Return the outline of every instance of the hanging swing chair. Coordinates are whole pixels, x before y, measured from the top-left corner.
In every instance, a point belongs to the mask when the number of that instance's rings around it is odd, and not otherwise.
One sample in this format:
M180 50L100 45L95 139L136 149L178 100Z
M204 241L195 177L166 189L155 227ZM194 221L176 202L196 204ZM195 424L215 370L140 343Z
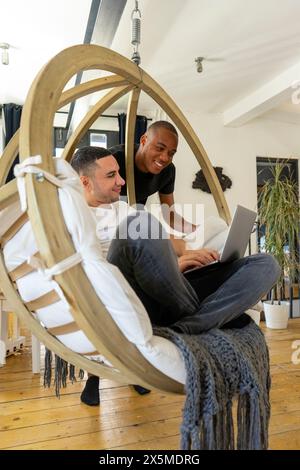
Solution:
M174 373L178 366L176 361L165 367L157 365L151 355L151 341L155 339L147 313L133 292L113 267L107 268L108 264L101 259L101 254L93 252L93 239L87 242L89 221L84 214L86 207L75 177L70 166L61 161L70 160L80 139L100 115L119 98L129 93L126 135L126 168L129 204L135 203L133 171L134 128L140 91L144 91L166 112L186 140L204 172L221 217L229 224L230 214L221 187L211 164L198 138L177 106L167 94L146 72L126 58L108 49L93 45L77 45L64 50L47 63L34 80L24 106L20 130L14 135L0 159L0 184L1 236L0 285L12 308L36 337L52 351L68 362L95 375L125 383L137 383L148 388L178 394L184 394L184 373ZM106 89L111 90L94 105L81 122L67 143L58 167L52 156L52 130L54 115L59 108L83 96ZM112 73L105 77L89 81L62 92L73 75L81 70L98 69ZM180 363L180 356L174 344L162 337L159 364L175 358ZM19 191L23 198L21 210L16 180L4 184L6 177L19 150L20 163L17 175ZM29 240L21 255L17 238L21 236ZM99 269L94 266L90 254L99 259ZM32 259L31 265L26 262L29 255ZM96 284L105 284L98 290ZM126 327L125 316L130 327Z

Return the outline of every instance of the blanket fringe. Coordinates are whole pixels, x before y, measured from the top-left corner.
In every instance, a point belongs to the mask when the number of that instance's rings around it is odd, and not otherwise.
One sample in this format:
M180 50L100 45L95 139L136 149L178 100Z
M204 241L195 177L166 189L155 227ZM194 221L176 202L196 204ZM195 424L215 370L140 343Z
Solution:
M63 386L64 389L67 385L67 377L72 383L76 382L75 366L62 359L58 356L54 355L55 360L54 371L54 383L56 396L60 399L60 391ZM53 354L47 347L45 351L44 370L44 387L51 388L52 376L52 372ZM84 378L84 370L80 369L77 377L81 380Z

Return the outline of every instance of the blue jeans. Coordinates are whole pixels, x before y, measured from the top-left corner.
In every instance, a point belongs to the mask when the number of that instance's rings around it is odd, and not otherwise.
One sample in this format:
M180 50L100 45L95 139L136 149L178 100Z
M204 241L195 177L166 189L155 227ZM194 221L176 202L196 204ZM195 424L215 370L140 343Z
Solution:
M147 212L142 211L128 217L118 227L116 237L111 243L107 259L119 268L144 305L153 324L160 326L169 326L179 331L190 334L198 334L209 329L223 327L227 323L243 314L246 310L257 303L272 287L276 282L279 276L280 270L278 263L271 255L261 254L249 256L226 264L214 264L208 267L191 272L184 275L179 271L177 257L171 243L157 219ZM132 221L137 227L137 221L142 228L144 238L125 236ZM157 239L145 238L148 230L152 234L157 234Z

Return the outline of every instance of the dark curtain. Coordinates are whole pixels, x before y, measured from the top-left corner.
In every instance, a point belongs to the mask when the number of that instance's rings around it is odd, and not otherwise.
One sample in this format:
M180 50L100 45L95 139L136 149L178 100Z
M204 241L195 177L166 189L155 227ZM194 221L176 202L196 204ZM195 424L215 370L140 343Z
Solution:
M140 143L140 137L146 132L147 128L147 118L144 116L137 115L136 119L135 136L135 143L138 144ZM126 114L124 113L120 113L122 114L118 114L119 132L119 144L124 144L125 142L126 126Z
M18 129L20 125L21 116L22 112L22 106L13 103L3 104L4 119L5 123L5 147L9 142L10 140ZM19 162L19 156L17 156L9 172L6 182L8 182L14 178L13 169L14 165Z

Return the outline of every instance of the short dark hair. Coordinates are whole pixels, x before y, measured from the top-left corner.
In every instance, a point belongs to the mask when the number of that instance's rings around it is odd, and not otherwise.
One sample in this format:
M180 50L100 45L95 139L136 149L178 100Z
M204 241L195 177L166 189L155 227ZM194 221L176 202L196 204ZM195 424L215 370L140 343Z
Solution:
M174 125L167 121L159 120L161 121L156 121L149 126L147 130L147 132L150 130L154 130L154 131L160 128L163 128L168 130L174 134L178 137L178 133Z
M74 169L79 175L88 175L95 164L96 161L102 158L112 155L110 151L106 149L101 147L90 146L86 146L78 149L73 156L70 162L71 165Z

